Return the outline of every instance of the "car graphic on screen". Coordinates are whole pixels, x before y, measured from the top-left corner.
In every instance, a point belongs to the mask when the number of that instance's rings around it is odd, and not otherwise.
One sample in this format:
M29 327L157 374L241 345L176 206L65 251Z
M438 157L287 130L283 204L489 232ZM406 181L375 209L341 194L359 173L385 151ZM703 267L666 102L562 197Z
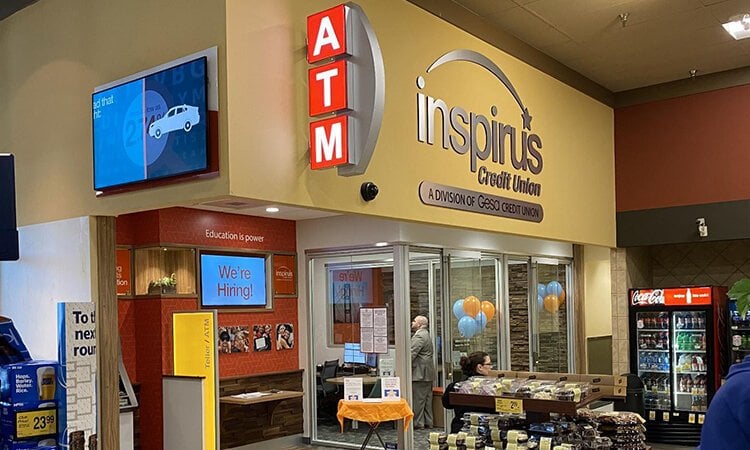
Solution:
M165 134L177 130L182 129L186 132L190 131L192 127L200 122L200 116L198 107L184 104L170 108L164 116L151 124L148 129L148 134L152 137L159 139Z

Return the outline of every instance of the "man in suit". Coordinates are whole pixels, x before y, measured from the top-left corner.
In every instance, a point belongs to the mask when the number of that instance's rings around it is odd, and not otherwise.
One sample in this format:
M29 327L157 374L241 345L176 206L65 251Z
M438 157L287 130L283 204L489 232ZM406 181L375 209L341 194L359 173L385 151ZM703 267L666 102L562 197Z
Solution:
M432 390L435 373L433 362L433 343L428 329L428 321L426 317L419 315L414 318L412 324L413 335L411 341L412 381L413 408L414 418L414 429L427 428L432 428L433 424L432 409Z

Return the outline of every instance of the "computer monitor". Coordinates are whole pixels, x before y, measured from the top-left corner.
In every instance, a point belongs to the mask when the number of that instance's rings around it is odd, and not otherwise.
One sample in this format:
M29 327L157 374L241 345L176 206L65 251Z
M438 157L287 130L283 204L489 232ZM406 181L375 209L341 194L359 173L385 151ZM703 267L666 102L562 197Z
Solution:
M353 364L366 365L370 367L377 367L377 354L373 353L368 354L361 352L360 343L344 343L344 351L343 360L344 364Z

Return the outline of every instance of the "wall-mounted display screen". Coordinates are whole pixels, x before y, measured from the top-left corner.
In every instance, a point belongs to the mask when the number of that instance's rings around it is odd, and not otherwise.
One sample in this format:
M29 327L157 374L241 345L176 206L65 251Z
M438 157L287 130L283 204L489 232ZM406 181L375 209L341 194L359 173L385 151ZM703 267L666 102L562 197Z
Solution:
M206 308L221 307L268 307L267 258L262 255L246 255L235 253L201 252L200 257L201 305Z
M100 191L129 184L204 171L209 167L206 57L202 57L95 93L92 97L94 188Z

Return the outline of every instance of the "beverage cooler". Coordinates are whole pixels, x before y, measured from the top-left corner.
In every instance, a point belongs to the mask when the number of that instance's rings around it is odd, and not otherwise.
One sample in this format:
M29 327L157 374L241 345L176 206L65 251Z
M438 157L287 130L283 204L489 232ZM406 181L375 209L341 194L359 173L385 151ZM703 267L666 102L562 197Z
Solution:
M633 373L637 373L644 385L644 401L648 441L687 445L697 445L700 439L700 432L707 408L727 369L726 288L705 286L661 289L633 289L629 290L630 320L630 362Z
M729 298L729 309L730 341L729 345L730 349L730 356L729 360L730 364L741 362L746 356L750 355L750 311L743 317L739 314L735 300Z

